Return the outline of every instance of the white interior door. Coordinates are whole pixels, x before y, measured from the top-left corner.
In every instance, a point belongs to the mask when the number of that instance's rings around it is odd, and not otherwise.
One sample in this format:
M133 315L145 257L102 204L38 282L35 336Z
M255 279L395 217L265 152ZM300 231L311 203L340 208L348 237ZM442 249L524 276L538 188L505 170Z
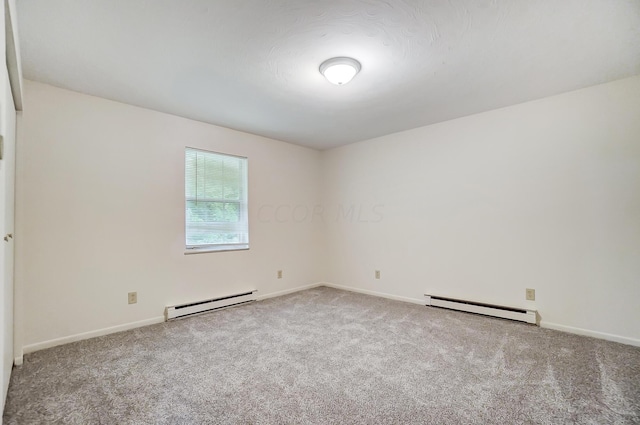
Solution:
M0 338L0 351L2 355L2 367L0 371L0 375L2 386L2 399L0 404L3 411L13 362L13 335L14 269L14 211L15 177L15 154L16 114L7 69L3 65L3 73L0 85L2 89L0 93L0 136L2 136L2 158L0 162L0 239L0 285L2 289L0 301L0 327L2 331L2 338Z

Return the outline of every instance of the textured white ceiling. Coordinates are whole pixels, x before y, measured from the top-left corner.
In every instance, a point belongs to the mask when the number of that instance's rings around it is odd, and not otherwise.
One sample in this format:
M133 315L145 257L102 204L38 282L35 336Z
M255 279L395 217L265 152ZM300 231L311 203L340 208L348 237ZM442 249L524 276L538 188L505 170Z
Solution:
M24 74L27 78L89 94L312 147L324 149L580 88L640 73L640 0L148 0L19 0L18 13ZM317 68L326 58L349 55L362 63L362 72L347 86L333 86L322 77Z

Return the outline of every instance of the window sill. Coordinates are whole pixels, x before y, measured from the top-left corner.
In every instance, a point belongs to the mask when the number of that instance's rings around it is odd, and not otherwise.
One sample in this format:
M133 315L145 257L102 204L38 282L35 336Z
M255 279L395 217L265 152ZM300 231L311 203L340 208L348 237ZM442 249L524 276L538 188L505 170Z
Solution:
M221 252L236 251L249 250L249 245L222 245L218 246L188 249L184 252L184 255L200 254L204 253Z

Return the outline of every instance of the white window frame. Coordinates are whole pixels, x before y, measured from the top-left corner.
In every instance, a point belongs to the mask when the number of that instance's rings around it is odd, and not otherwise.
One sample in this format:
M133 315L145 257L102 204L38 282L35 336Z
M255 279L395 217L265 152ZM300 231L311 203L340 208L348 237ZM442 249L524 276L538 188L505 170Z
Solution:
M185 147L185 166L184 175L185 181L183 186L185 191L185 199L184 208L185 254L195 254L209 252L248 250L249 246L248 200L248 158L242 156L223 153L196 148L189 147ZM211 198L187 197L187 156L189 151L193 151L223 157L237 158L243 161L241 196L239 200ZM243 228L243 232L240 235L240 241L236 243L218 243L196 244L189 244L187 240L188 230L187 215L187 203L195 201L230 203L228 204L237 203L239 207L239 224L234 222L210 222L222 233L225 231L237 230L238 227Z

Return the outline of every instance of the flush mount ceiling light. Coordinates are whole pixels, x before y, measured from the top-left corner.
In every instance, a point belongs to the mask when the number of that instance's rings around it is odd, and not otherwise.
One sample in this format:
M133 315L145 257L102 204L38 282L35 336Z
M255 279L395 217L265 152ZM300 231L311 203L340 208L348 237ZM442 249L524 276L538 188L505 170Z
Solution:
M337 58L332 58L325 61L321 64L319 69L320 73L324 75L327 80L332 83L338 85L342 85L348 83L361 69L361 65L356 59L345 57L335 57Z

